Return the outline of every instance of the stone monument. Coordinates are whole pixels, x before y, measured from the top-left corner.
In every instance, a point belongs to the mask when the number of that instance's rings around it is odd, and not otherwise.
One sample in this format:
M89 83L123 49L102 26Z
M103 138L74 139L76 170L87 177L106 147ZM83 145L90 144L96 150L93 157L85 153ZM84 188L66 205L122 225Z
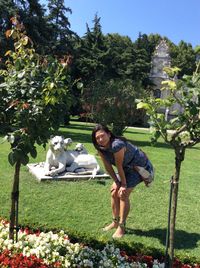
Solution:
M160 98L164 99L165 98L169 95L169 91L167 90L161 90L162 86L163 88L162 82L169 79L168 75L163 71L164 66L165 67L171 67L171 60L169 52L169 47L166 41L162 39L158 45L156 47L154 53L152 57L152 65L151 69L150 74L149 76L154 85L153 87L154 97L156 98ZM169 119L175 115L176 115L181 112L181 108L178 104L174 104L173 107L167 108L169 107L164 107L158 112L165 113L167 119Z
M28 164L29 171L40 181L45 180L59 179L71 181L72 180L88 179L99 178L105 178L110 177L101 171L98 163L94 155L89 154L85 148L83 144L79 143L76 146L73 150L69 150L69 145L71 145L72 141L70 138L65 139L63 136L55 136L50 138L49 148L47 153L45 162L38 163L32 164Z

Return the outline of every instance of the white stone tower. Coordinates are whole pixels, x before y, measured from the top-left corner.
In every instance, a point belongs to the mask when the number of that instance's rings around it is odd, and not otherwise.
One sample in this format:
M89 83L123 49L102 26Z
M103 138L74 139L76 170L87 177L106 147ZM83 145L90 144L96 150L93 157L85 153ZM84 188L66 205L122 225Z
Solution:
M167 92L159 90L163 87L162 86L161 82L168 79L168 76L163 70L164 67L170 67L171 65L171 61L169 53L169 48L165 40L161 40L157 47L156 48L152 58L152 65L150 73L150 78L154 85L154 89L153 87L155 97L163 98L166 96Z
M157 47L156 48L152 58L152 65L150 73L150 78L154 85L153 88L155 98L160 98L164 99L167 95L168 97L169 91L167 90L159 90L163 87L162 82L162 81L167 80L170 78L168 76L163 70L164 67L170 67L171 65L171 59L169 53L169 47L166 42L165 40L161 40ZM169 110L168 107L164 107L158 112L165 113L166 118L167 120L175 116L180 113L181 113L182 110L179 104L175 103Z

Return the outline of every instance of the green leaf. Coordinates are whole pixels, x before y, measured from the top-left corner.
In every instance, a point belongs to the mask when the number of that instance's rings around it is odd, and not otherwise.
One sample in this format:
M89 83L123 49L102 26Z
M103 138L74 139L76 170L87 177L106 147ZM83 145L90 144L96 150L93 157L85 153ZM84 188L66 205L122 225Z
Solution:
M154 146L155 144L156 143L158 139L161 135L160 131L156 131L152 133L151 140L151 142Z
M80 89L84 88L83 87L83 83L79 82L77 84L77 88Z
M175 81L168 80L166 81L162 81L162 85L166 85L168 88L169 89L173 91L176 90L177 87ZM166 89L164 88L166 87L162 88L160 89L162 90Z
M36 158L37 154L36 148L34 146L30 152L30 155L34 158Z
M28 43L28 39L29 41L28 36L24 36L22 40L22 43L25 47Z
M157 116L158 119L163 120L164 120L165 116L164 114L160 113L158 113Z
M144 109L149 110L150 109L150 105L147 103L141 102L137 104L137 109Z
M19 79L23 78L24 74L25 76L25 71L23 71L18 74L18 78L21 78Z
M29 161L29 157L26 155L22 155L24 156L20 158L22 159L20 159L22 164L25 165L27 165Z
M0 86L0 88L5 88L7 85L7 83L1 83Z
M178 75L178 73L180 70L180 68L176 67L164 67L163 69L170 77L174 77L177 73Z
M180 121L179 117L176 117L170 120L171 125L172 124L173 124Z
M17 158L16 160L15 156L13 152L10 152L8 156L8 160L11 165L14 166L15 162L16 164Z
M52 81L50 84L50 89L53 89L55 85Z

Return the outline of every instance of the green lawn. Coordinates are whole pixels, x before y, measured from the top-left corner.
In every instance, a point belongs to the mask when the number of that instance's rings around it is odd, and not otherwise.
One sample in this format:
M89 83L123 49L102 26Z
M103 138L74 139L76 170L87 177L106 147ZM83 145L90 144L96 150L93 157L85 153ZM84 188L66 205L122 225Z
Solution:
M28 171L26 167L22 167L20 182L20 192L19 223L22 225L28 225L36 228L53 229L63 229L72 237L89 243L100 244L96 242L112 242L112 231L107 233L102 233L102 227L111 221L111 215L109 189L112 181L108 179L100 181L96 180L77 182L51 181L53 182L38 182ZM164 252L165 248L165 238L167 222L169 195L169 181L174 169L174 151L161 141L154 147L150 146L149 132L144 130L128 128L124 135L145 151L154 164L156 171L156 176L153 184L150 188L146 188L142 182L134 191L131 197L131 211L127 223L127 235L116 243L122 247L128 248L133 251L140 251L147 254ZM194 148L188 149L182 167L179 191L176 231L175 255L181 257L181 259L195 259L200 263L200 211L199 207L200 193L199 173L200 145ZM10 203L10 197L14 171L7 161L7 157L9 150L9 145L3 142L0 146L0 217L9 219ZM59 134L72 138L74 142L82 142L91 153L96 154L91 142L91 136L92 124L87 123L71 122L69 127L60 129ZM42 147L38 147L38 158L29 162L39 162L45 159L46 152ZM100 165L100 161L97 155Z

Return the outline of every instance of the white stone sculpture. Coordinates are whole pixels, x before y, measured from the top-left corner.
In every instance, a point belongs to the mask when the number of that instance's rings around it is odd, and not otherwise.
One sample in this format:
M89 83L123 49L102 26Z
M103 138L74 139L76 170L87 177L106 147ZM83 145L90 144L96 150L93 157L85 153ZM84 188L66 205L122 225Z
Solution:
M45 175L50 176L55 176L59 174L64 172L64 171L77 173L82 172L87 172L87 174L92 174L93 178L100 170L99 164L94 156L88 153L83 144L79 143L76 146L74 150L69 150L68 147L72 142L71 138L65 139L61 136L55 136L50 138L50 144L49 149L46 156L46 160L44 165Z

